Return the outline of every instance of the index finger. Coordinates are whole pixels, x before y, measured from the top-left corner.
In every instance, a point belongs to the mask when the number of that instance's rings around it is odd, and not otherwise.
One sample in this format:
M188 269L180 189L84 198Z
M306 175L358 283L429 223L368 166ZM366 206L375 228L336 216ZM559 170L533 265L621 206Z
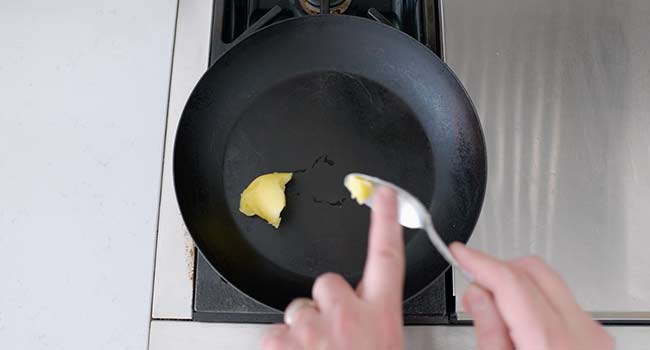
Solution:
M398 221L398 206L395 192L391 189L382 187L374 195L368 246L368 251L362 281L358 290L360 297L369 301L393 307L401 308L402 292L404 280L404 246L402 234L402 228Z

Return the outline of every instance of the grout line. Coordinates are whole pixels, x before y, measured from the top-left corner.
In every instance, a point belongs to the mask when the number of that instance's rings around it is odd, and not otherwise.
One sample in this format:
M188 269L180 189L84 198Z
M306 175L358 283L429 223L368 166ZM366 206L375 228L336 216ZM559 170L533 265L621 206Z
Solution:
M151 318L151 322L155 321L174 322L189 322L187 323L195 322L191 319L184 319L166 318ZM148 349L148 346L147 347Z
M436 14L438 18L438 33L439 41L438 46L439 44L440 57L443 62L447 63L446 50L445 25L444 4L444 0L438 0L438 10Z
M146 348L149 349L151 337L151 320L153 320L153 308L156 271L156 264L158 249L158 238L159 232L161 204L162 200L163 178L165 163L165 152L167 148L167 135L170 107L170 101L172 81L174 66L174 59L177 33L178 29L178 23L180 4L181 0L176 0L176 12L174 22L174 33L172 41L171 59L170 63L168 88L167 97L167 106L165 116L165 125L163 135L162 152L160 174L160 180L158 204L158 213L156 223L156 227L154 245L153 269L151 289L151 298L149 313L150 318L147 336L147 343Z

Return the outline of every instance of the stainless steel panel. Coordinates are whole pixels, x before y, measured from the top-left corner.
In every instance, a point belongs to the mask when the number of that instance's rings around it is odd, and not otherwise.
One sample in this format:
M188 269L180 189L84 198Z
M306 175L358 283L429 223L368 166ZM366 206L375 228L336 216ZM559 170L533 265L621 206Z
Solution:
M590 311L650 311L650 106L650 1L646 0L446 0L444 4L446 58L472 96L482 121L488 149L489 179L484 208L470 245L504 258L532 254L540 255L563 275L583 306ZM455 281L460 295L467 285L458 277Z
M164 320L154 320L151 324L149 350L169 350L184 349L201 350L224 349L234 350L239 349L255 349L259 347L260 338L268 329L270 325L187 322ZM473 327L457 326L410 326L404 328L404 349L409 350L453 349L457 350L476 349L476 342ZM647 327L606 327L607 331L616 339L618 349L650 350L650 334Z

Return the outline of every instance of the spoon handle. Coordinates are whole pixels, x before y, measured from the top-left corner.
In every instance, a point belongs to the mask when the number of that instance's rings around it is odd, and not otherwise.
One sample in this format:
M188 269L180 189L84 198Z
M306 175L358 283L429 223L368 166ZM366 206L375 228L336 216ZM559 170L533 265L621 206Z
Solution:
M452 267L461 272L461 273L469 283L474 283L474 278L469 272L462 268L453 256L444 241L443 242L433 225L430 219L424 223L424 228L430 240L441 255Z

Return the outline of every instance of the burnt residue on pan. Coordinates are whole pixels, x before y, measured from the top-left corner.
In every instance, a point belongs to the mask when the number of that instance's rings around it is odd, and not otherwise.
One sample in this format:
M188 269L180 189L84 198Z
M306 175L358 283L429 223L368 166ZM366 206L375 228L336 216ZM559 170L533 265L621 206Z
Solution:
M312 163L310 168L303 168L296 170L291 171L294 174L303 174L307 175L311 169L315 169L320 164L324 164L331 167L337 164L329 155L325 154L326 155L318 155ZM348 199L344 197L332 200L328 200L320 198L316 195L312 193L311 196L313 204L326 205L334 207L342 207ZM298 197L302 196L300 192L292 192L288 189L287 194Z
M316 158L312 164L311 168L313 169L318 164L322 158L322 156L318 156L320 157Z
M323 159L323 162L329 165L330 166L334 166L335 164L335 162L333 160L329 159L327 155L325 155Z
M313 203L318 204L323 204L328 205L334 207L342 207L345 202L346 202L347 198L343 198L333 201L323 200L318 198L312 195L312 199Z
M293 172L296 173L307 174L311 169L315 169L320 164L324 164L331 167L337 163L326 154L324 155L319 155L312 163L311 167L308 169L302 169ZM326 205L334 207L342 207L348 198L343 197L338 199L330 200L323 199L311 193L312 201L315 204L321 205ZM300 193L292 193L296 196L300 196Z
M331 206L340 207L342 207L345 202L348 199L346 198L342 198L336 201L327 201L326 203Z
M314 168L320 163L326 164L330 166L334 166L335 164L335 162L331 159L330 159L328 155L321 155L316 158L312 164L311 168L313 169Z

